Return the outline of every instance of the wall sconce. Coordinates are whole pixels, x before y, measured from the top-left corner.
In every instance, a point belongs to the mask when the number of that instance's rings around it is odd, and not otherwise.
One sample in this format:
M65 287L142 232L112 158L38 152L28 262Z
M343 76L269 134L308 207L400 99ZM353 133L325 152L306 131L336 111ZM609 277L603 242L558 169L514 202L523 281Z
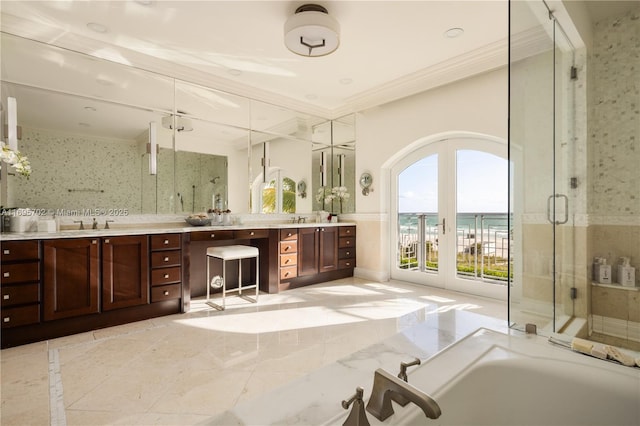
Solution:
M156 122L153 121L149 123L149 134L148 139L149 141L147 145L148 149L149 157L149 175L157 175L157 159L158 147L157 143Z
M269 143L264 141L263 146L263 152L262 165L263 183L267 183L267 173L269 165Z
M14 151L18 151L18 137L17 114L17 104L16 99L12 97L7 97L7 105L8 109L7 114L7 122L8 126L7 133L7 143L10 149Z
M307 196L306 191L306 182L303 180L297 184L297 191L299 196L304 199Z
M321 153L320 164L320 177L321 187L325 187L327 182L327 178L326 157L326 152L322 151Z
M363 196L368 196L370 192L374 191L372 190L374 189L370 189L373 180L371 174L366 172L361 175L360 180L360 185L362 189L362 192Z

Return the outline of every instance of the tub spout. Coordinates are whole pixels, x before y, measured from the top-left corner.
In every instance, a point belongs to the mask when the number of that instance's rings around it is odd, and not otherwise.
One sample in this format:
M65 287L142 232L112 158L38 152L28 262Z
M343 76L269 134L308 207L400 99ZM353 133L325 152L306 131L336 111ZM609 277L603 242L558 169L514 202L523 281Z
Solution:
M383 421L394 413L391 401L396 399L398 395L401 395L421 408L428 418L436 419L442 414L439 405L430 396L404 381L382 369L377 369L375 372L372 393L366 408L366 410L376 417L378 420Z

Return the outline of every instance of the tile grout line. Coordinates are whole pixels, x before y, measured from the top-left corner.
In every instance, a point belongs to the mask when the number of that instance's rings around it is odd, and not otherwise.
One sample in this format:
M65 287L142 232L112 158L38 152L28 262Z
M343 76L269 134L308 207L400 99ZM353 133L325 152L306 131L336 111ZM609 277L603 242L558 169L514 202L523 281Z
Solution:
M58 349L51 349L48 351L49 365L49 385L50 407L50 426L67 426L63 395L63 388L60 370L59 355Z

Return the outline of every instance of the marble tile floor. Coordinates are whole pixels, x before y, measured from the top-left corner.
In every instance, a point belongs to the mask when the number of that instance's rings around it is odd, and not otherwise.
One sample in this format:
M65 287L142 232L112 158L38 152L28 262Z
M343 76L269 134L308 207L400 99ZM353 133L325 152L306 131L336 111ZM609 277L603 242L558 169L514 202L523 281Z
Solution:
M1 390L0 425L88 425L111 424L137 425L154 424L182 425L210 423L212 419L233 408L321 369L425 321L437 322L438 316L451 311L471 312L506 321L507 303L396 281L380 283L354 278L349 278L287 291L279 294L261 294L257 305L233 296L227 299L227 311L219 312L194 299L190 313L168 316L7 349L1 351ZM460 327L471 332L474 319L461 321Z

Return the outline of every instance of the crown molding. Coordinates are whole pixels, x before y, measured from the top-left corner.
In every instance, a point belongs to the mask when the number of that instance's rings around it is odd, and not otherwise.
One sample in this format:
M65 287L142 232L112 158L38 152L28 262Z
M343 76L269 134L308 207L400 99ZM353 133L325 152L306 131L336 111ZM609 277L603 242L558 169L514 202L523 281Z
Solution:
M432 66L407 75L346 99L343 107L333 110L334 116L341 116L351 113L361 111L403 98L460 80L496 69L507 65L508 57L508 40L505 39L452 58Z

